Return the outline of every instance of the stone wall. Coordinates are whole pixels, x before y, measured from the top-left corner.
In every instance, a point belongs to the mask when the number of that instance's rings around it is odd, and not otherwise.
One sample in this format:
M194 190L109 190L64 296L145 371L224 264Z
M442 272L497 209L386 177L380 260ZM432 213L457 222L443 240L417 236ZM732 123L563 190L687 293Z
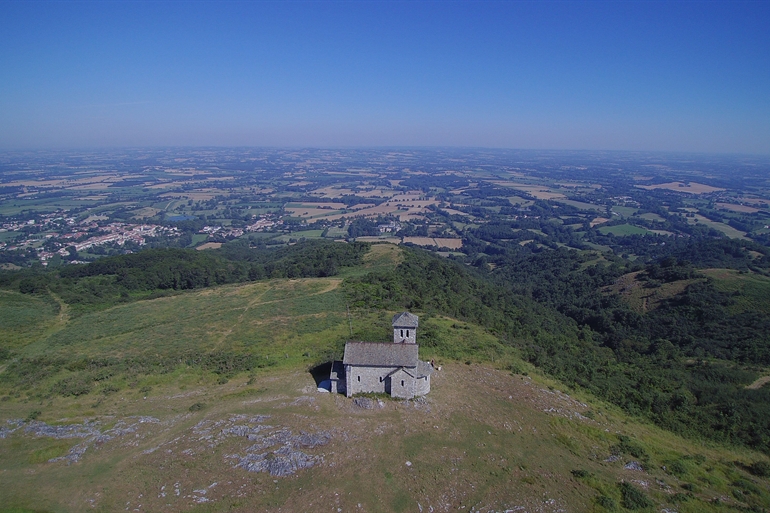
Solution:
M407 399L414 397L414 378L410 376L402 370L395 372L389 379L390 381L390 393L392 397Z
M420 396L428 394L430 391L430 375L425 377L416 379L414 385L414 396Z
M348 397L358 393L388 393L393 397L409 399L418 396L425 395L430 392L430 376L416 379L400 369L391 376L387 377L391 372L396 371L398 367L373 367L348 365L344 368L346 377L345 384L346 388L345 392Z
M394 328L394 343L401 343L403 339L404 343L409 343L416 344L416 328Z
M385 376L397 368L395 367L372 367L356 366L346 365L346 376L347 396L349 397L357 393L366 393L370 392L379 393L385 393Z

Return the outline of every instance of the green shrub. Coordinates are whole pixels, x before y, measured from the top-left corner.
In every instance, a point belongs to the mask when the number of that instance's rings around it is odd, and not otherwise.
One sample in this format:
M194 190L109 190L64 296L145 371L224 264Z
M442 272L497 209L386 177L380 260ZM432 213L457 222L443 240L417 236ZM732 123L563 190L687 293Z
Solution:
M613 447L614 452L629 454L634 457L643 460L647 460L649 457L645 449L638 443L636 441L625 435L618 435L619 443Z
M666 465L667 472L680 478L688 474L689 470L686 464L681 460L674 460Z
M118 392L120 389L117 385L111 384L106 384L100 391L103 395L107 395Z
M761 491L756 485L746 480L742 479L738 479L732 482L733 485L740 488L745 495L751 494L760 495Z
M683 494L685 493L676 493L671 497L671 501L677 503L686 502L694 498L694 495L691 493Z
M604 495L599 495L596 499L596 503L600 506L609 511L613 511L617 509L617 505L616 501L612 498Z
M80 375L75 375L62 379L53 386L52 391L54 393L63 396L79 396L88 394L91 390L92 386L92 382L84 376Z
M763 461L757 461L750 465L747 469L754 475L761 477L770 477L770 463Z
M629 483L624 482L619 484L622 498L621 502L624 508L634 510L652 507L654 504L643 492Z

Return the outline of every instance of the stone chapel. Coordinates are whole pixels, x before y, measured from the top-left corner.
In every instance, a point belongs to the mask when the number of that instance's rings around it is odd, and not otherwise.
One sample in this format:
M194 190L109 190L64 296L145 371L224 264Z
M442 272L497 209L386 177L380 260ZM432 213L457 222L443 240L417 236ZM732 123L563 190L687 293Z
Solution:
M331 376L332 392L345 392L348 397L360 393L386 393L394 397L407 399L427 394L430 390L430 378L433 368L430 363L419 360L419 347L416 342L417 337L418 317L408 312L403 312L394 316L392 321L393 331L393 343L383 343L350 341L346 343L343 361L333 363Z

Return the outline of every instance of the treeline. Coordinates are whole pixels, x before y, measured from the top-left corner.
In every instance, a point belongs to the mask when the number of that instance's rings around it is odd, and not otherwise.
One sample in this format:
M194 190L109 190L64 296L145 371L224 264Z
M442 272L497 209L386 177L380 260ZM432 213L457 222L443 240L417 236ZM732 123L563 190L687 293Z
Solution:
M217 250L200 251L174 248L150 249L137 253L103 258L85 265L74 265L52 270L29 270L0 273L0 286L14 287L23 293L41 293L50 291L58 295L65 303L87 309L109 306L117 302L147 297L168 291L178 291L231 283L236 283L271 278L293 278L334 276L344 267L360 265L369 245L361 243L347 244L323 241L309 241L278 248L251 246L249 240L238 240L224 245Z
M749 311L734 313L730 310L731 295L717 291L690 263L671 257L645 268L619 260L591 264L587 255L566 250L512 253L498 257L494 271L484 273L419 251L407 251L405 261L392 271L384 271L345 281L345 290L352 305L371 308L412 309L439 313L482 325L496 334L504 343L516 348L523 358L566 383L581 386L635 414L645 416L660 425L683 434L745 444L770 453L770 389L749 390L744 387L758 376L745 365L770 364L770 345L765 337L770 327L768 316ZM692 285L647 314L634 311L619 297L602 290L623 274L638 270L643 282L661 282L698 278ZM700 245L687 253L695 257L708 250ZM728 251L722 253L727 261L737 256ZM709 363L714 358L736 363Z

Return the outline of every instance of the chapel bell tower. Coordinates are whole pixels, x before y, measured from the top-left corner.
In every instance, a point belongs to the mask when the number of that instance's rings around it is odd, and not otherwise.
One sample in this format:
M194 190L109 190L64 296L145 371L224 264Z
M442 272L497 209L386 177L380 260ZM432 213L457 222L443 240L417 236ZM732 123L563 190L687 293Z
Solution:
M418 325L418 317L408 312L403 312L394 316L392 323L394 331L394 343L405 343L416 344L416 332Z

